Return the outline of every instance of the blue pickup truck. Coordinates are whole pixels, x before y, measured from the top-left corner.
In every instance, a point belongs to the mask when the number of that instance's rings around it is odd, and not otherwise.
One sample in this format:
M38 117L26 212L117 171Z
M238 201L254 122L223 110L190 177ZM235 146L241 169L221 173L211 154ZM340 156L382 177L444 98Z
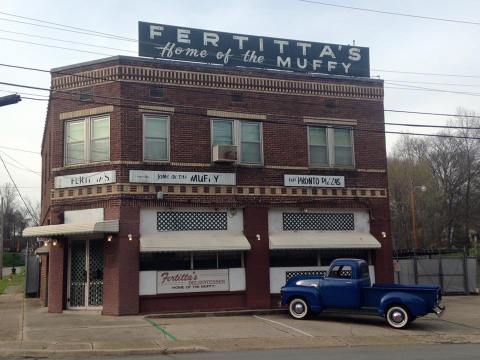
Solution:
M441 290L439 286L430 285L408 286L391 284L385 285L376 284L372 286L367 263L363 260L355 259L338 259L333 261L325 277L315 276L296 276L288 280L285 286L281 288L282 305L288 305L289 314L296 319L306 318L310 313L319 313L327 309L349 309L372 313L384 317L388 325L397 329L402 329L417 318L430 313L436 313L439 317L445 308L440 305L441 297Z

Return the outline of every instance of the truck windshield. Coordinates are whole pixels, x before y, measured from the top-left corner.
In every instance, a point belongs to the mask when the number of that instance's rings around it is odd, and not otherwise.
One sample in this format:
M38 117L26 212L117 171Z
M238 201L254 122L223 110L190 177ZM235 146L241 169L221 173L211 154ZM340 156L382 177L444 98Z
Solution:
M330 269L328 276L330 278L351 279L352 277L352 270L351 266L347 265L337 265Z

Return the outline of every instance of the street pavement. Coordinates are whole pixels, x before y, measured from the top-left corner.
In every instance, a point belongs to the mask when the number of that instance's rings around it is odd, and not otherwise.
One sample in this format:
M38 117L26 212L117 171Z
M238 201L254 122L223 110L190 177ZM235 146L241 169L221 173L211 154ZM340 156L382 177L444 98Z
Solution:
M320 352L332 347L345 348L364 346L402 346L406 348L419 345L440 344L480 344L480 296L445 297L444 302L447 306L447 312L441 320L433 314L417 320L406 330L397 330L387 327L382 318L369 316L336 315L326 314L310 320L294 320L286 314L248 315L201 317L162 317L124 316L120 317L102 316L97 312L75 311L66 311L62 314L49 314L46 308L40 306L38 299L23 299L21 294L0 295L0 356L73 356L167 354L190 352L200 353L204 352L239 351L256 349L323 348Z
M265 360L344 360L348 359L363 360L439 360L443 359L454 360L467 360L478 359L480 352L480 344L468 344L466 345L432 345L412 346L407 348L401 347L384 347L376 346L348 348L326 348L320 349L316 348L268 350L207 353L199 354L154 355L142 356L135 355L115 357L105 356L100 357L94 356L88 358L91 360L151 360L155 359L162 360L168 360L172 359L181 360L250 360L255 358ZM80 359L80 357L54 357L58 359L71 360Z

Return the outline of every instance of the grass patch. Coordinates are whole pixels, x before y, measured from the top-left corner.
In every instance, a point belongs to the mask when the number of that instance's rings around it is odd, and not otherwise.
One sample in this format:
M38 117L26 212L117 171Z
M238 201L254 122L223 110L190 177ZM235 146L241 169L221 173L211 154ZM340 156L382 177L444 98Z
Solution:
M5 252L3 258L3 266L6 267L12 267L13 265L18 266L24 266L24 262L22 254L18 253L10 252Z
M22 268L17 268L17 273L14 275L4 276L2 280L0 280L0 295L4 292L7 287L12 286L23 285L25 278L25 268L21 267Z

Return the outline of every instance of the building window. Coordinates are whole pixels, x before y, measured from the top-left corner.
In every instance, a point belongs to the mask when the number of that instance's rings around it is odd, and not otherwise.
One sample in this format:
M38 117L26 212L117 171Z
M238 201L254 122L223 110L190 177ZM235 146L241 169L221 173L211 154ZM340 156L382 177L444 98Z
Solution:
M151 161L161 161L168 162L169 160L169 118L168 116L150 115L144 115L144 160Z
M283 220L283 230L286 231L351 231L355 230L354 213L289 213L285 212L282 214Z
M159 211L157 214L157 231L216 231L227 230L227 212L169 212Z
M350 167L354 166L353 140L351 128L336 128L309 126L308 129L309 153L309 162L310 166L329 167Z
M108 161L110 158L110 120L109 116L101 116L69 121L65 122L65 165L73 165L93 162Z
M166 252L162 253L156 252L144 252L140 253L140 271L159 271L188 270L211 269L218 269L239 268L243 267L243 256L241 251L215 251L213 252Z
M263 163L262 138L262 130L261 123L256 122L233 120L220 120L216 119L212 121L212 146L219 145L234 145L238 146L238 151L239 157L238 162L242 164L248 164L259 165Z

